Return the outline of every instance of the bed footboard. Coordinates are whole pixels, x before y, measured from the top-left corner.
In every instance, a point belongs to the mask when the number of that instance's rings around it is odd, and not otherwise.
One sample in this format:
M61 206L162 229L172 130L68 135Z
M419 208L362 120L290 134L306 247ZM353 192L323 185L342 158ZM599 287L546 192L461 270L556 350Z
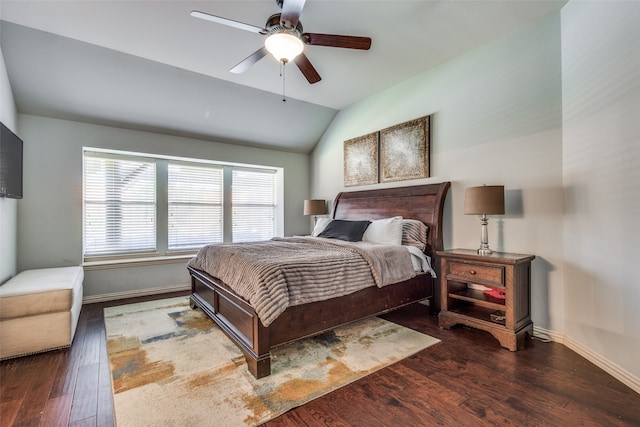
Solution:
M249 371L257 378L261 378L270 374L270 354L269 329L263 326L251 305L228 290L224 284L216 282L214 278L189 267L191 275L191 291L190 304L192 308L200 307L242 351L247 361Z
M257 379L270 375L270 349L283 344L324 332L345 324L371 316L382 314L406 305L431 298L433 294L433 279L424 273L404 282L380 288L372 286L345 296L287 308L269 327L265 327L259 319L252 306L234 293L222 282L201 271L188 267L192 281L191 308L199 307L216 322L225 333L243 351L249 370Z

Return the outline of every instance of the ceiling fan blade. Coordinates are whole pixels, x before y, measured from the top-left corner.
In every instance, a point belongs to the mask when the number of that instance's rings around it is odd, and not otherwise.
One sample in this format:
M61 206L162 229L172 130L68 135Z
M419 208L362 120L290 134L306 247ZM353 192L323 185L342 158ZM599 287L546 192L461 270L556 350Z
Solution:
M248 31L265 35L269 32L266 29L248 24L217 16L194 10L191 12L191 16L201 19L210 21L216 23L221 24Z
M309 83L312 84L319 82L322 79L318 73L304 53L300 53L294 60L295 64L296 64Z
M280 21L281 25L288 29L296 28L303 8L306 0L284 0L282 7L281 19Z
M247 70L250 66L254 64L268 54L267 50L264 46L246 58L231 69L230 72L238 74L242 73Z
M335 47L344 48L365 50L369 50L371 43L371 38L367 37L326 34L310 33L304 33L301 37L306 44L311 45Z

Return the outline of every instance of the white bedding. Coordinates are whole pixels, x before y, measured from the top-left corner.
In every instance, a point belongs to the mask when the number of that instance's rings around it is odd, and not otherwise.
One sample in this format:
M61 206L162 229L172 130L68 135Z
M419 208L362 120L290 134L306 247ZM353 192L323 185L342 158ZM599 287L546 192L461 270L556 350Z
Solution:
M415 272L427 272L434 278L436 278L436 274L431 265L431 258L423 253L421 250L414 246L403 245L410 252L411 256L411 261Z

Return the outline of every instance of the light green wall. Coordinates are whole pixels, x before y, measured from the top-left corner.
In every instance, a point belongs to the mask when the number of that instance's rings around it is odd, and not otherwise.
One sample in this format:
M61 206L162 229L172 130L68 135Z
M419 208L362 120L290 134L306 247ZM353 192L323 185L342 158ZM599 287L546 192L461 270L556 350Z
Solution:
M83 123L26 115L19 115L20 134L25 142L24 159L24 198L19 205L18 244L18 270L73 265L80 265L82 261L82 146L251 164L284 167L285 235L308 233L308 218L302 215L303 200L307 198L309 190L308 155L254 148ZM185 261L174 264L155 266L87 271L84 284L85 297L175 286L188 283Z
M312 196L331 200L338 191L450 181L452 185L445 207L444 234L446 248L478 248L480 238L479 217L463 215L464 188L485 184L504 184L506 193L506 215L489 219L489 247L503 251L536 255L532 268L532 311L535 325L563 331L564 311L562 229L562 141L560 15L555 14L527 29L470 52L443 65L368 98L340 112L312 154ZM431 115L431 178L368 186L344 188L343 183L343 141L424 115Z
M566 335L579 344L606 358L612 366L622 367L636 378L637 389L640 393L640 251L638 244L640 227L640 2L587 2L571 1L562 10L563 126L563 173L565 197L564 242L566 305Z
M0 285L16 274L17 264L17 207L20 200L4 198L0 198ZM2 53L0 49L0 120L10 129L15 132L17 127L16 117L17 112Z

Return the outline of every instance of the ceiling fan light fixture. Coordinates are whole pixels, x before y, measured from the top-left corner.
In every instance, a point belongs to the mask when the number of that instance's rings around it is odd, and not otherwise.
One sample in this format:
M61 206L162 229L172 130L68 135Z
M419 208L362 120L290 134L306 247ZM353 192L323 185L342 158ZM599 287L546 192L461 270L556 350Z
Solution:
M275 33L268 36L265 41L265 47L279 62L287 63L291 61L302 52L304 48L304 44L300 38L290 33L284 33Z

